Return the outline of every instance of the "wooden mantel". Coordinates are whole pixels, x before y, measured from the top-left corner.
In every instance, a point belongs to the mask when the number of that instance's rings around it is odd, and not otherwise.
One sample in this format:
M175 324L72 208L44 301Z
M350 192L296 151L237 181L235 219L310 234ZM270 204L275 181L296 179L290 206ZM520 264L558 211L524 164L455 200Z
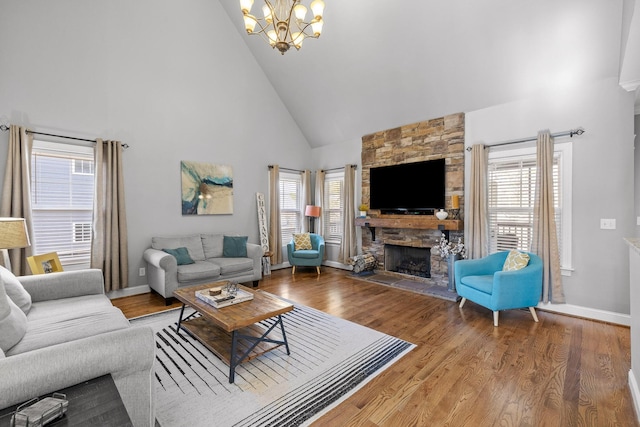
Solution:
M356 218L355 225L369 228L372 234L372 240L375 240L375 227L386 228L409 229L429 229L445 231L459 231L464 229L464 225L462 220L439 220L433 216L407 215L384 215L384 216L368 218Z

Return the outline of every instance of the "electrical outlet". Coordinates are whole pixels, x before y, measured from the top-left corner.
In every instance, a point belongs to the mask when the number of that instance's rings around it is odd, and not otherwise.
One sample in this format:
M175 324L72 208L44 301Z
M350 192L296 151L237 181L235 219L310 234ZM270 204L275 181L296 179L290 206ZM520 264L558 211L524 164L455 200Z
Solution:
M139 276L145 276L146 272L145 268L139 268Z
M600 226L601 229L616 229L616 219L601 219Z

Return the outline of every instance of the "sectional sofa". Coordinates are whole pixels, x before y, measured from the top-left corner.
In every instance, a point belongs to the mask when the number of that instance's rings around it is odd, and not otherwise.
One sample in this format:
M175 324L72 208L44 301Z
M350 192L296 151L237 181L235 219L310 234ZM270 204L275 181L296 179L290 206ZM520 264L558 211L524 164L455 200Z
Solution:
M119 309L115 308L105 294L101 270L86 270L17 277L0 265L0 408L5 408L107 374L111 374L134 426L155 426L154 401L153 366L155 354L154 332L148 327L132 327Z

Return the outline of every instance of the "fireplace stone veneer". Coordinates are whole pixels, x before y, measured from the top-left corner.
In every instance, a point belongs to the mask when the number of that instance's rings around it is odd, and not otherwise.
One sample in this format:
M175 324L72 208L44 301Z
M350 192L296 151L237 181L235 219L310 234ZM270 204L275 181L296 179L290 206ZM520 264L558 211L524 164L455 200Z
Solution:
M370 195L370 168L441 158L445 158L446 183L444 208L451 208L451 196L459 195L460 218L464 218L464 142L465 132L464 113L458 113L426 121L415 123L362 136L362 204L368 204ZM397 227L375 227L375 241L370 231L362 226L362 250L366 253L372 253L378 261L378 271L386 264L385 245L393 245L426 249L435 246L443 233L436 229L403 228L400 223ZM430 270L430 278L408 275L397 272L385 272L385 274L397 275L414 280L429 282L446 287L448 282L447 262L435 251L429 256ZM458 237L463 237L463 230L450 231L449 237L450 241L457 241ZM414 187L419 192L428 183L411 182L406 184ZM371 209L367 214L372 218L383 218L379 211Z

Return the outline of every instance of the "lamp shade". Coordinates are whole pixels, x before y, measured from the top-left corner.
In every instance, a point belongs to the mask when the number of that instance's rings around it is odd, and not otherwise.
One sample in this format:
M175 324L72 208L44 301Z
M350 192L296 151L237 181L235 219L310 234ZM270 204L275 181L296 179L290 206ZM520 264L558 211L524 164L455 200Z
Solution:
M7 249L22 248L30 246L30 243L25 220L21 218L16 218L0 217L0 249Z
M320 217L321 208L319 206L307 205L305 211L305 216L312 217Z

